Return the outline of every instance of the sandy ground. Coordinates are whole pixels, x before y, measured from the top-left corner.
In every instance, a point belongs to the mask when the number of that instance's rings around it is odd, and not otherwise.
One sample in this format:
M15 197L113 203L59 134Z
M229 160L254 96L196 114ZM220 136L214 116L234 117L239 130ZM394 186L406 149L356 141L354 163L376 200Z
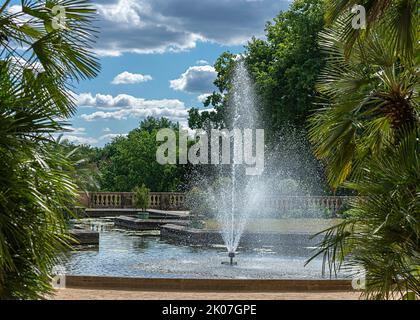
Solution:
M242 292L238 293L224 292L182 292L142 291L103 290L74 289L58 289L54 297L49 298L55 300L207 300L205 299L214 300L291 300L358 300L360 294L356 292L266 292Z

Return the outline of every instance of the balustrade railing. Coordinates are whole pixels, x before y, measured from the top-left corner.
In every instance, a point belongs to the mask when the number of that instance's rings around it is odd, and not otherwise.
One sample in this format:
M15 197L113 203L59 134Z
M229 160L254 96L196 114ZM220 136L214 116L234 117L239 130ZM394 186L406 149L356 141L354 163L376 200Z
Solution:
M280 196L278 197L267 197L262 201L261 208L272 210L284 211L300 209L305 210L326 210L329 215L337 215L344 204L354 197L342 196ZM84 207L91 208L109 208L113 209L122 208L133 208L133 192L90 192L88 193L80 193L80 202ZM187 210L185 203L186 197L186 193L164 192L149 192L149 208L153 209L174 210Z
M79 200L82 206L89 208L107 208L111 209L126 208L133 208L133 202L134 194L131 192L90 192L86 193L80 193ZM184 210L185 194L183 193L149 192L149 208L156 209L163 209Z
M340 214L340 209L342 209L344 204L348 202L355 197L345 196L280 196L278 197L267 197L264 201L264 205L267 210L275 210L280 212L284 212L296 210L308 211L311 210L315 212L321 210L325 211L325 216L335 216Z

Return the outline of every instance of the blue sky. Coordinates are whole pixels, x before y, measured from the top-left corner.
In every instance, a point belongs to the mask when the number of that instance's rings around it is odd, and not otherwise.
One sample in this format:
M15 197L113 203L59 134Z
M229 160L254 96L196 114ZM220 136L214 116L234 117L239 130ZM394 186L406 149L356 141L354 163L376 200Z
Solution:
M290 5L290 0L95 0L98 13L97 25L100 31L99 39L94 49L100 58L102 69L98 77L89 81L84 81L75 87L78 106L78 111L71 120L74 131L65 135L67 139L76 143L86 143L96 146L102 146L118 134L125 134L137 126L139 122L147 116L165 116L186 126L187 122L187 111L192 107L202 107L201 98L214 90L213 81L216 75L212 66L219 55L227 50L233 53L243 52L243 45L253 36L262 38L266 21L273 19L281 10L285 10Z

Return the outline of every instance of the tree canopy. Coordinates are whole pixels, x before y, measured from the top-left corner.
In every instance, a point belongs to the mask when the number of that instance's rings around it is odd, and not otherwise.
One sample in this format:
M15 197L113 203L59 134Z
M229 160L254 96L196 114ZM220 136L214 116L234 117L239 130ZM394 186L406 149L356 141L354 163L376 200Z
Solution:
M139 127L129 132L127 136L121 136L116 138L100 150L97 158L99 169L101 175L100 180L101 189L107 191L132 191L135 187L144 185L154 192L165 191L176 191L182 188L187 165L161 165L156 160L156 151L158 147L156 139L156 135L159 129L166 128L170 128L178 132L179 125L170 121L166 118L157 119L152 117L148 117L139 124Z
M324 6L322 1L312 0L298 0L293 3L289 10L280 13L272 22L268 22L265 29L266 40L254 38L248 42L244 55L248 68L256 83L257 90L261 99L260 111L268 137L285 126L293 126L304 129L306 117L313 108L313 104L316 93L315 84L318 76L325 63L325 58L319 47L317 40L317 35L324 25ZM229 52L225 52L216 60L215 67L218 76L215 81L218 91L209 96L203 105L207 107L213 107L214 111L209 112L196 109L190 110L189 124L191 128L201 128L205 126L222 127L226 126L229 90L231 85L231 75L235 62L236 56Z

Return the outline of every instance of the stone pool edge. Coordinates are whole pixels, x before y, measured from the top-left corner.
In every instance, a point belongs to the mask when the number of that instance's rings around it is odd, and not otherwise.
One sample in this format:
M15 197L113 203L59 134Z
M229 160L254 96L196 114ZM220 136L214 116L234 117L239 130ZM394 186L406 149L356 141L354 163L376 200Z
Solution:
M314 279L181 279L124 277L98 276L85 276L67 275L65 278L66 288L79 289L129 290L162 291L189 291L212 292L216 291L231 292L289 292L332 291L355 291L352 286L351 280L332 279L334 280L324 279L320 280Z

